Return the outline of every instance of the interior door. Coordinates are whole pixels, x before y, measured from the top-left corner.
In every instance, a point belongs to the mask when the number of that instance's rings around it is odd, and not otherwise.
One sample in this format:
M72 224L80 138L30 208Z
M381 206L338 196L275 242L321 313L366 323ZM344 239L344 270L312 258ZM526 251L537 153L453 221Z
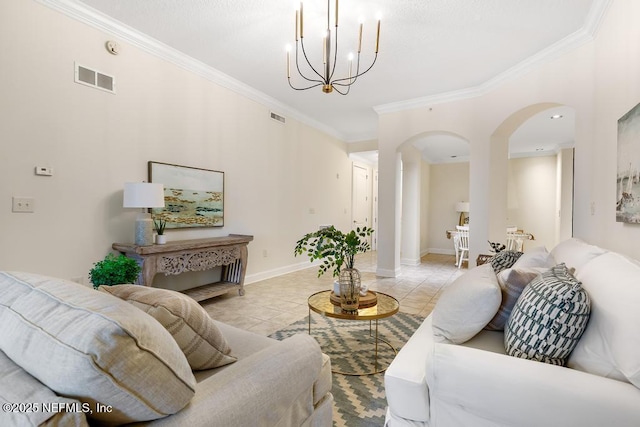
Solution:
M353 185L352 196L353 228L368 226L371 224L371 193L370 174L368 169L354 164L353 167Z

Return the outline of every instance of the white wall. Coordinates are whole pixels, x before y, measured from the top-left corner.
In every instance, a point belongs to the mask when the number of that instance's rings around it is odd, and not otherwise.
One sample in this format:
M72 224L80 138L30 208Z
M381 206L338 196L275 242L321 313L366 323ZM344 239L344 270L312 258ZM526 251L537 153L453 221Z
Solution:
M525 247L544 246L550 249L556 245L557 189L558 176L557 163L557 156L520 158L510 159L508 163L508 185L513 191L508 191L507 207L508 205L507 218L508 224L516 226L526 232L534 235L536 241L530 242L525 242Z
M545 156L509 159L508 164L507 220L510 225L514 225L535 236L535 241L525 243L525 249L543 245L551 249L557 242L556 233L557 193L556 184L560 178L556 156ZM428 186L430 210L428 226L428 253L438 253L453 254L453 245L451 240L446 238L446 230L454 229L458 222L459 215L455 210L455 202L468 200L469 188L469 162L430 165L430 175L428 180L423 179L422 186ZM474 224L473 206L471 207L470 225ZM506 237L503 232L496 241L505 242ZM482 253L487 253L489 248L485 240ZM571 187L571 176L563 176Z
M93 263L105 257L113 243L133 240L133 224L136 213L121 208L123 182L147 180L147 160L225 171L225 227L168 232L169 240L241 233L256 236L249 246L248 281L307 264L307 259L293 257L294 242L305 233L317 229L319 224L332 223L341 228L351 227L351 165L343 142L289 118L285 126L269 118L270 109L123 42L120 56L110 55L103 46L110 36L32 1L4 0L0 3L0 50L3 54L0 79L4 83L0 104L0 236L0 269L31 271L66 278L85 277ZM73 82L74 61L116 77L117 91L114 95L80 85ZM35 197L35 214L11 213L11 196ZM53 167L54 177L34 176L35 165Z
M427 252L432 253L454 254L452 240L446 238L446 230L452 230L458 225L459 213L455 211L456 202L469 200L469 162L455 163L431 164L428 181L421 183L429 188L429 204L430 208L428 222L428 233ZM469 217L471 222L473 219L473 212Z

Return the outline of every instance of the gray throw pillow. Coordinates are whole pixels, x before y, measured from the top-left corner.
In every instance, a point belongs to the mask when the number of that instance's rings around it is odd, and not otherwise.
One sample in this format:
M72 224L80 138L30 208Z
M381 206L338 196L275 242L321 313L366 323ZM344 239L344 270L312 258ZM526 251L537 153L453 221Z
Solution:
M501 289L502 299L501 304L496 314L484 329L500 331L504 330L505 325L518 299L527 285L540 274L540 271L532 269L522 269L510 268L502 271L498 276L498 282Z

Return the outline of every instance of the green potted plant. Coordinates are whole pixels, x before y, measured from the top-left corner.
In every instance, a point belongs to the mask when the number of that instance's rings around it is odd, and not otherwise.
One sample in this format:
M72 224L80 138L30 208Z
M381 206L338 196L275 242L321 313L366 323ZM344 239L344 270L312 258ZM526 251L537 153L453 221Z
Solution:
M166 237L164 234L165 229L166 225L166 221L164 218L160 217L155 217L154 219L153 217L154 230L155 228L157 234L156 239L156 244L165 244L166 242Z
M337 277L340 285L340 295L342 308L347 311L357 310L359 301L361 281L359 271L354 267L356 254L370 250L369 237L374 230L368 227L358 228L347 233L339 230L332 226L307 234L297 241L295 249L295 255L307 254L312 262L316 260L322 260L318 270L318 278L329 270L333 269L333 277Z
M102 285L111 285L136 283L141 269L136 260L127 257L123 255L115 256L112 252L102 260L95 263L89 274L89 278L95 289Z

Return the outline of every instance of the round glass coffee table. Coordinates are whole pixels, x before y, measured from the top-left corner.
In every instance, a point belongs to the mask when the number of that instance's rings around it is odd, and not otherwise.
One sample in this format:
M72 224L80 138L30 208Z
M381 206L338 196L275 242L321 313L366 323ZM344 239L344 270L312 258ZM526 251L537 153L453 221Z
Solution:
M390 347L394 354L398 353L392 344L378 335L378 320L392 316L399 311L399 302L392 296L379 292L375 292L377 299L377 303L371 307L362 308L352 312L343 311L340 306L332 302L330 298L332 292L330 289L313 294L308 298L309 316L309 333L311 336L311 311L327 317L353 321L360 320L369 321L369 336L373 338L374 352L373 370L365 372L345 372L332 369L332 372L347 375L369 375L384 372L389 365L380 366L378 362L378 343L383 343ZM371 325L375 321L375 328Z

